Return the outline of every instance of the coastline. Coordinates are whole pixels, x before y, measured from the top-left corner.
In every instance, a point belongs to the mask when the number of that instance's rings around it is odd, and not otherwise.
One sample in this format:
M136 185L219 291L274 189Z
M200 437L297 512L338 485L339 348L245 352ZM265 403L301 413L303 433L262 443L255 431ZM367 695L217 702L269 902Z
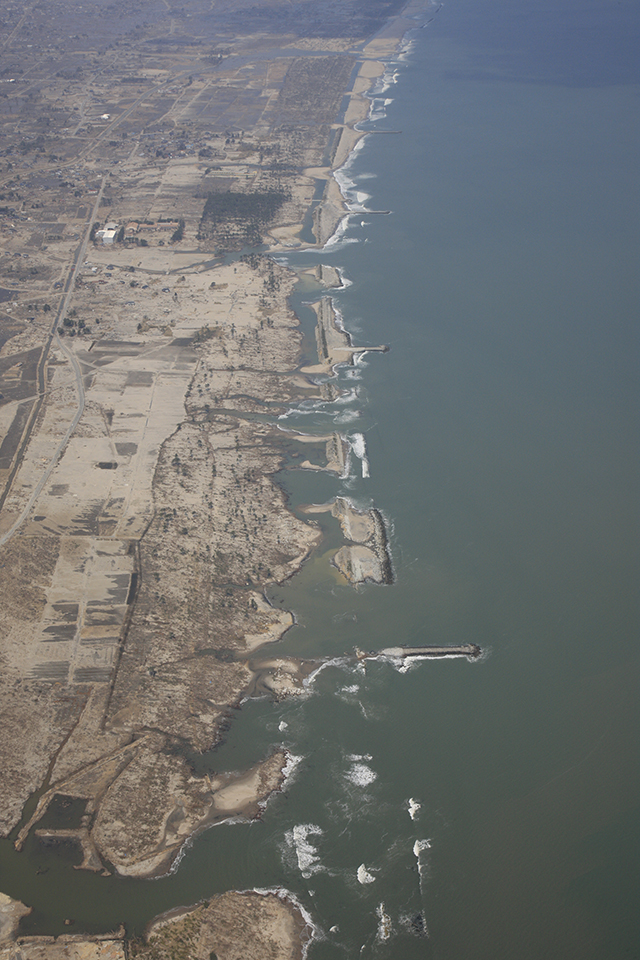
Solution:
M156 918L148 925L143 942L134 943L134 956L165 960L175 956L175 950L187 946L204 957L212 953L223 959L242 944L243 955L249 960L260 960L265 956L273 956L283 960L304 960L314 929L309 916L289 891L278 889L233 891L218 895L198 906L178 908Z
M356 348L339 324L329 296L316 304L319 364L299 369L300 334L286 301L296 276L266 256L209 267L188 251L171 251L174 301L195 306L180 306L181 318L166 325L148 318L120 329L119 336L144 336L161 356L166 344L185 340L186 351L172 359L175 388L152 414L158 421L154 436L137 445L147 455L141 473L136 462L136 490L128 494L122 469L107 497L90 535L113 540L113 547L93 546L88 553L62 533L73 512L72 493L63 493L54 513L48 514L49 548L43 569L32 573L34 612L46 630L65 636L54 606L72 607L74 584L62 589L62 573L90 569L94 594L118 581L121 596L113 606L101 600L102 619L89 617L76 638L79 653L88 641L105 640L103 661L82 660L76 675L103 681L80 694L71 712L42 737L51 712L29 733L33 760L18 777L19 791L3 796L5 829L17 824L24 800L43 782L42 770L54 750L49 786L16 841L17 850L57 794L86 801L82 824L71 831L84 850L82 868L106 873L105 860L122 876L152 877L164 874L193 836L221 817L251 816L282 783L287 759L283 750L234 777L195 778L184 761L166 752L182 742L203 751L215 743L227 713L259 681L265 690L264 662L256 673L247 657L279 639L293 622L291 613L274 610L265 600L264 586L293 576L320 539L316 528L294 518L272 477L283 463L276 428L248 419L250 414L280 410L319 389L310 376L330 376L336 364L351 363L356 354L385 347ZM365 59L356 75L329 167L306 167L303 174L328 181L314 218L315 247L325 246L352 211L336 177L367 134L354 128L371 114L369 94L407 30L416 24L399 15L362 48ZM87 485L82 461L92 457L106 477L107 464L126 465L136 443L122 438L114 461L114 440L104 444L90 394L87 414L51 478L57 488ZM352 583L393 581L383 519L372 507L361 540L343 548L338 568ZM45 409L37 453L44 460L72 408L73 380L65 349L54 348L51 361L53 387L67 398L67 411ZM36 503L19 534L5 548L13 569L26 565L31 540L39 535ZM134 270L128 251L92 250L92 259L102 273ZM153 250L135 270L158 289L168 261L164 251ZM11 490L3 516L3 530L9 529L29 498L30 482ZM135 359L122 367L127 384L156 388L168 367L159 368L152 381ZM345 473L345 440L335 434L327 439L327 467L305 466ZM293 226L275 223L267 253L290 250ZM275 698L296 693L297 684L288 685L286 664L279 664L280 678L269 687ZM100 339L79 356L85 372L101 355ZM11 725L23 722L24 704L17 695L8 704ZM336 515L354 532L357 512L343 504ZM8 624L17 637L33 619L33 614ZM175 404L183 395L187 420L175 416ZM69 839L69 831L48 830L47 839ZM84 280L76 302L94 292ZM176 570L174 561L177 544L183 562ZM126 405L115 417L134 415ZM203 661L214 669L203 677Z

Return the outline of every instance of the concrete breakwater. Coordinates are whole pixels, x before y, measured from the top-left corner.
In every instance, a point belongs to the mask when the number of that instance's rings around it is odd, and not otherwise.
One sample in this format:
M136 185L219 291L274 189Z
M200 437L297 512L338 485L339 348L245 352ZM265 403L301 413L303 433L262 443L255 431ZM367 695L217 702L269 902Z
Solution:
M364 651L356 647L354 654L337 660L333 657L315 658L274 657L249 661L249 666L254 676L253 682L247 690L249 696L269 694L277 701L302 693L309 678L315 676L317 672L325 666L340 663L358 662L386 657L397 659L417 658L422 659L465 658L472 660L479 659L483 652L481 647L475 644L452 645L427 645L416 647L391 647L376 651Z
M323 373L330 374L334 366L345 363L352 364L354 355L366 352L388 352L388 345L370 346L354 346L350 334L339 325L331 297L324 297L319 301L311 306L317 315L316 340L319 364L315 366L306 366L301 371L305 373Z
M476 659L482 654L482 650L477 644L463 644L459 645L427 645L415 647L396 647L386 648L376 652L365 653L362 658L382 655L391 657L400 658L418 657L423 658L464 657Z
M374 547L381 570L381 582L385 584L389 584L393 583L394 579L393 569L390 557L386 525L381 513L378 509L374 507L369 511L372 519L374 528L373 539Z

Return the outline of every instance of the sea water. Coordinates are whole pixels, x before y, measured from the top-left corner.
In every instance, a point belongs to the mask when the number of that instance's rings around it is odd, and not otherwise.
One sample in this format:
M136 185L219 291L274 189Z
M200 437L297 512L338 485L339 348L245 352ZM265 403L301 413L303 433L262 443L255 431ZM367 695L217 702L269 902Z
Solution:
M351 469L345 478L284 469L280 477L293 507L341 495L381 511L388 525L395 583L354 589L341 582L329 559L339 542L336 521L319 514L327 538L297 577L269 593L273 603L296 611L297 624L278 646L283 653L332 659L297 700L246 702L214 762L220 769L241 769L284 741L297 762L283 794L272 800L258 823L219 825L196 838L171 876L150 882L79 875L64 859L29 848L19 856L3 844L3 890L36 905L27 928L62 933L62 918L76 918L76 929L103 929L124 920L135 933L156 913L231 888L286 888L296 895L318 925L312 959L367 957L452 960L631 957L639 940L633 877L638 855L637 676L637 264L637 8L631 2L450 0L424 29L417 25L376 90L369 130L402 132L368 137L339 178L357 208L325 251L292 255L288 261L298 271L322 262L339 267L347 282L332 295L355 344L389 344L389 354L364 353L354 366L337 371L343 395L335 404L307 405L280 421L281 427L320 432L337 427L352 443ZM353 663L346 654L404 644L471 642L483 647L482 660ZM293 298L311 349L313 315L305 303L322 292L304 279Z

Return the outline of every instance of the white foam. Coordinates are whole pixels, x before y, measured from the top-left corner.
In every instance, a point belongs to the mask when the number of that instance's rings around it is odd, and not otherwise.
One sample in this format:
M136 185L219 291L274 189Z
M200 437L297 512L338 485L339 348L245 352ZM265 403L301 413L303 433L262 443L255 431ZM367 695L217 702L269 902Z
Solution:
M402 658L390 656L387 654L379 654L366 657L369 660L388 664L399 673L404 674L415 669L420 665L425 662L425 658L415 657L406 657Z
M363 147L366 139L366 135L359 139L344 164L339 168L333 172L333 176L340 190L342 197L349 208L352 203L362 203L363 201L358 199L358 191L356 181L350 174L355 158ZM344 217L334 235L334 238L338 231L344 224ZM368 199L368 194L361 194L366 198ZM332 238L324 246L328 246ZM344 233L346 226L341 230Z
M361 418L361 413L357 410L346 410L334 418L334 422L343 425L355 423Z
M284 777L281 789L287 784L290 785L298 767L304 758L302 755L295 755L285 750L286 758L285 764L282 769L283 777ZM288 724L283 725L287 728Z
M369 95L371 102L368 118L368 121L375 122L387 118L387 106L393 102L393 98L378 97Z
M363 459L366 455L366 444L364 435L360 433L355 433L351 438L352 447L353 451L358 458Z
M351 664L350 658L342 657L338 657L334 658L330 658L322 663L306 678L302 682L305 689L309 687L321 672L328 667L333 666L343 667Z
M331 237L325 242L323 249L328 249L359 242L358 238L347 238L345 235L351 214L346 214L340 221Z
M413 852L416 857L419 858L421 852L427 849L431 849L431 842L428 838L423 840L415 840L413 847Z
M428 864L425 853L431 846L431 842L427 839L415 840L413 847L413 853L417 860L420 888L421 892L423 880L428 874Z
M420 802L413 798L408 799L408 812L411 819L415 822L417 815L421 808Z
M358 867L357 874L357 879L360 884L369 884L375 882L375 878L372 874L368 872L364 863Z
M320 862L317 849L308 839L312 836L322 836L323 831L317 824L297 824L290 830L285 833L285 839L289 847L294 851L299 869L303 878L307 879L325 869Z
M283 720L279 722L278 729L281 733L282 732L288 729L288 723Z
M345 268L341 267L335 267L340 279L340 285L331 289L338 290L343 290L352 285L353 285L353 281L347 278L345 272ZM309 301L310 304L313 301Z
M183 859L192 846L195 838L200 831L195 832L197 833L189 836L182 845L179 850L168 869L164 874L160 874L151 878L153 880L159 880L176 873ZM239 816L231 816L207 825L204 829L212 829L219 826L226 826L238 824L246 824L252 822L245 817ZM263 810L268 801L269 797L267 799L258 804Z
M302 960L306 960L310 945L315 941L321 941L327 939L321 927L314 922L312 917L299 900L292 892L283 887L275 886L276 887L261 888L255 887L248 890L238 891L241 893L248 893L252 892L262 895L273 894L283 901L291 903L298 909L303 918L310 933L310 938L304 945L302 951Z
M334 321L335 325L341 332L345 333L347 332L344 324L344 320L343 315L340 309L333 298L331 300L331 307L333 311L334 317Z
M396 70L392 71L386 71L381 79L382 81L375 92L379 94L385 93L394 85L398 82L399 76L399 72Z
M408 57L414 50L416 46L416 39L404 39L400 47L399 59L402 61L406 60Z
M337 405L346 406L347 404L359 402L358 387L353 387L344 391L342 395L338 396L332 403Z
M377 934L377 940L385 941L390 938L392 931L392 925L390 916L385 911L385 906L382 901L376 909L376 913L379 919Z
M371 784L377 779L377 775L367 764L360 762L355 762L345 776L352 784L361 787L365 787Z
M394 669L401 674L405 674L416 669L423 662L424 658L409 657L393 661Z
M366 443L364 435L361 433L354 433L349 439L351 448L355 456L361 461L362 467L362 475L364 479L370 476L369 462L366 453Z

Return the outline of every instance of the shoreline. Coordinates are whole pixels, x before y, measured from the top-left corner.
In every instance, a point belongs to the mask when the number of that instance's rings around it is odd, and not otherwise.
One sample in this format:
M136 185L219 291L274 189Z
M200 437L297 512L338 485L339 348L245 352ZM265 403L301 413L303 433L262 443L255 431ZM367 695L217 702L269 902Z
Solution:
M303 673L294 684L285 663L271 660L253 670L254 653L279 640L294 621L290 611L275 611L264 597L265 585L292 577L319 542L318 529L295 519L273 477L283 462L275 427L211 412L206 396L223 397L241 413L260 412L268 402L287 409L318 387L308 376L331 375L336 364L353 363L355 355L385 347L356 348L338 321L330 296L317 305L319 364L298 370L300 326L285 302L296 275L272 261L271 254L290 249L286 223L274 227L266 254L222 264L195 252L149 250L135 267L137 248L90 250L98 283L79 270L75 300L79 307L115 275L136 271L128 286L165 294L160 277L169 276L180 319L132 318L107 342L103 334L89 344L60 342L49 358L52 386L70 403L74 389L69 358L92 390L100 381L99 362L119 353L123 333L134 357L149 343L160 356L174 341L183 352L175 361L174 391L157 411L154 439L112 439L112 420L107 419L108 443L98 438L100 430L91 393L81 424L52 468L53 489L86 486L82 464L87 457L96 461L106 504L85 536L94 537L88 553L82 540L62 533L75 505L65 490L45 528L50 531L49 553L41 570L31 574L37 590L33 610L41 612L43 627L61 641L75 637L77 661L89 640L101 639L105 667L80 659L75 678L110 677L81 696L63 728L54 727L34 754L4 817L10 827L20 820L21 799L35 792L56 736L62 740L51 763L49 787L15 842L18 850L56 795L66 794L86 801L83 823L66 831L39 831L49 839L77 839L84 851L83 868L106 873L105 860L122 876L151 877L179 862L186 844L210 823L213 808L233 818L239 806L256 808L283 785L287 758L282 750L234 778L193 778L184 763L166 761L164 752L177 737L202 751L217 741L224 713L259 683L276 698L295 695L305 682ZM304 175L328 180L314 216L315 249L326 246L353 212L335 174L349 163L368 133L355 128L371 116L373 100L369 95L412 22L403 18L407 8L361 47L362 62L351 88L329 167L304 167ZM342 571L352 582L392 583L393 576L384 521L376 508L369 510L366 538L344 549ZM72 611L74 583L62 589L62 572L87 563L95 596L101 597L113 569L121 587L115 606L102 599L102 622L85 606L75 635L65 626ZM41 537L37 501L18 533L5 547L12 566L25 564L31 544ZM327 466L302 463L302 468L345 474L349 455L345 439L336 433L326 438ZM124 383L152 391L166 374L160 366L153 374L135 360L123 362ZM56 431L70 414L45 405L37 451L45 459ZM3 520L9 527L29 496L29 482L12 488ZM319 283L339 288L345 284L335 268L320 268ZM135 490L127 491L128 468L141 449L147 457L141 472L135 459ZM246 779L262 780L262 791L237 800ZM47 669L58 678L65 650L60 644ZM19 725L22 706L17 696L8 704L10 718ZM182 565L175 570L172 557L182 535ZM176 417L176 402L183 398L186 418ZM205 615L201 590L217 616ZM134 416L126 405L109 416ZM133 792L134 803L124 820L122 812ZM238 532L246 532L246 545L237 549ZM187 657L179 637L189 631ZM34 467L27 458L18 478ZM161 642L162 658L149 656ZM206 657L214 672L202 675ZM218 646L210 646L215 621ZM9 624L17 636L23 624Z

